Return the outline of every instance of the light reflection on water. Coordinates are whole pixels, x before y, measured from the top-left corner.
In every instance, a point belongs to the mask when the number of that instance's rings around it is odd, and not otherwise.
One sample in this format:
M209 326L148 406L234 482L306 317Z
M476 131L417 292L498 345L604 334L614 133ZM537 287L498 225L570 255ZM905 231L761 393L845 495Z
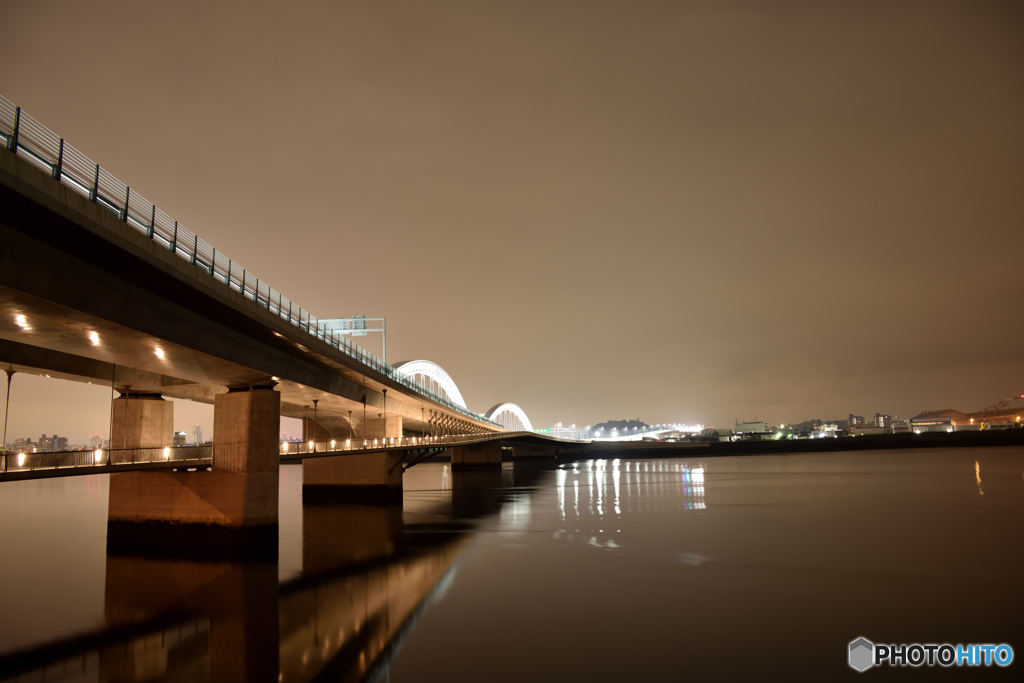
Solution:
M580 519L580 495L582 482L583 516L618 517L624 514L643 512L646 506L665 505L678 510L704 510L704 463L692 464L686 461L632 461L615 459L611 460L592 460L559 467L556 472L556 485L559 510L563 520ZM567 504L567 488L571 485L572 507Z

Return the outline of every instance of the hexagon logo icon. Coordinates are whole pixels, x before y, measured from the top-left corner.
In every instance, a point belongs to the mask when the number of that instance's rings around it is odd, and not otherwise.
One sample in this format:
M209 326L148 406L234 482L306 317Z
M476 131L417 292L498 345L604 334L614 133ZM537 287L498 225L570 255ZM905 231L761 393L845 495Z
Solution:
M862 637L859 638L849 643L849 666L859 672L863 672L873 665L873 643Z

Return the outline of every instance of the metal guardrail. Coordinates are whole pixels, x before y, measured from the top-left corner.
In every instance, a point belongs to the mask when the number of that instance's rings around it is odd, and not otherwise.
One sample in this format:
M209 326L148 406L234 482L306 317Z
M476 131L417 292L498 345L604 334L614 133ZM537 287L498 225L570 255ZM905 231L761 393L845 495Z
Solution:
M7 452L0 457L3 461L0 467L0 473L48 471L66 469L84 469L124 465L151 464L167 464L181 462L212 461L212 445L199 446L148 448L104 449L85 451L69 451L22 453Z
M342 335L330 331L316 318L190 231L65 141L4 97L0 95L0 139L6 149L26 159L84 197L114 213L123 222L235 291L303 331L392 380L466 417L498 427L502 425L455 403L402 373Z
M281 442L281 459L300 459L299 456L324 455L357 451L362 452L367 451L412 448L432 448L499 440L503 441L526 437L531 437L553 442L579 444L583 441L545 436L528 431L517 431L486 434L432 436L398 437L371 439L360 438L352 439L334 439L326 441L290 442Z
M281 456L286 459L290 456L339 453L355 451L385 450L399 448L429 448L470 443L495 439L495 437L482 434L458 435L409 437L398 437L371 439L334 439L327 441L281 442ZM503 431L500 438L506 438L513 435ZM514 434L529 434L523 432Z
M189 466L212 464L213 445L197 446L109 449L81 451L29 452L0 452L0 481L7 475L37 473L41 476L52 476L56 474L71 474L70 470L82 470L74 473L84 475L93 472L111 472L112 468L142 465L172 465L176 463ZM311 442L281 442L280 447L280 460L292 460L350 452L384 451L398 449L431 449L490 441L509 441L525 437L555 442L580 444L580 441L539 435L528 431L517 431L485 434L398 437L371 439L352 439Z

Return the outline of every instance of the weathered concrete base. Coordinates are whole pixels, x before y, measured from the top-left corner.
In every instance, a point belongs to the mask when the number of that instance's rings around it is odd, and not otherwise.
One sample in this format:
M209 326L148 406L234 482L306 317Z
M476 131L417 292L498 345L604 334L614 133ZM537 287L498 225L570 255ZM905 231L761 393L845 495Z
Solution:
M500 468L502 460L502 449L499 442L493 441L454 447L449 449L453 471L457 468L480 468L495 467Z
M180 560L197 558L203 561L258 561L277 562L279 547L279 528L277 524L267 524L242 527L190 524L174 524L167 522L138 522L107 521L107 555L138 556L156 559Z
M111 474L108 519L111 523L127 523L210 526L239 529L277 524L278 517L279 463L277 449L281 395L269 388L254 388L246 391L233 391L215 397L213 472L128 472ZM119 434L115 420L114 440L121 438L129 447L152 446L155 437L144 429L133 428ZM132 411L153 414L163 402L146 399L129 399L125 412L129 417L124 424L146 425L146 419L131 419Z
M128 472L111 474L108 520L112 522L161 522L173 524L192 524L228 527L243 527L276 524L278 517L278 473L257 472L247 473L213 471L209 472Z
M371 453L309 458L303 460L303 499L314 501L385 502L401 499L403 469L401 464L404 454L399 452Z

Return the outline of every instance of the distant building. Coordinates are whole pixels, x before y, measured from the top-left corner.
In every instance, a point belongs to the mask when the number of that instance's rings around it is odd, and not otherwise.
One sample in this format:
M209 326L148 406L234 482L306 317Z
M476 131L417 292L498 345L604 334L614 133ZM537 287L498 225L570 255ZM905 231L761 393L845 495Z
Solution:
M892 423L892 417L889 415L884 415L876 412L874 422L875 427L885 428L890 427Z
M910 419L911 432L922 433L934 431L953 431L957 424L971 424L969 415L953 409L943 409L924 412Z
M931 432L951 432L955 431L956 422L954 417L941 415L934 416L916 417L911 419L910 424L911 430L916 434Z
M760 421L750 422L742 422L736 421L734 431L737 435L752 434L767 434L769 430L767 422Z
M968 416L975 424L984 424L988 428L1011 428L1021 425L1024 418L1024 394L1003 400Z
M834 438L838 436L838 423L824 423L818 427L816 427L812 436L814 438Z
M864 416L856 416L852 414L849 414L848 421L848 427L852 427L865 424Z
M187 434L183 431L178 431L173 436L173 447L184 447L186 444Z
M732 431L726 428L720 428L710 427L702 430L700 434L701 440L708 441L713 441L726 442L731 440L732 435Z
M193 439L192 443L197 446L203 443L202 433L202 429L200 425L196 424L193 429Z
M96 433L90 437L90 449L94 450L102 448L104 442L103 438L100 434Z

